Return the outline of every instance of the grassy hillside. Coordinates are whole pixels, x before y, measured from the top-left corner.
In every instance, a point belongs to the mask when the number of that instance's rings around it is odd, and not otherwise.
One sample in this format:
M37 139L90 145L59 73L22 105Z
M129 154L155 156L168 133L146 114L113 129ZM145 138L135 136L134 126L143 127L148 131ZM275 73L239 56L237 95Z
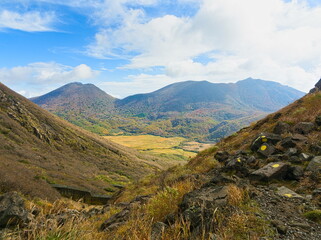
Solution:
M163 162L159 158L143 155L131 149L113 143L81 129L47 112L28 100L0 84L0 143L0 192L16 190L28 195L51 199L56 199L59 195L49 184L56 183L86 189L98 194L107 194L106 189L114 189L114 184L123 185L136 180L145 175L165 167Z

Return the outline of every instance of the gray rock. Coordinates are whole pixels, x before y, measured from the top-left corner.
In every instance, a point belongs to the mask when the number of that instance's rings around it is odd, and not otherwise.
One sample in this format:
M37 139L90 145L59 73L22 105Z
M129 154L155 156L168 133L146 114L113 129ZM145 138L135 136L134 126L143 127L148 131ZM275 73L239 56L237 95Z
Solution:
M0 228L3 227L21 225L28 222L29 221L28 216L28 212L25 207L24 201L17 192L10 192L4 194L0 196Z
M120 212L114 215L108 219L100 226L100 230L103 231L111 231L126 223L125 222L129 219L130 214L130 210L126 209L125 209Z
M210 208L213 206L218 206L225 205L227 202L228 188L225 186L220 186L216 187L209 187L198 189L184 195L183 200L180 206L181 209L187 209L194 206L202 206L206 208Z
M285 154L289 156L294 156L298 154L298 150L295 148L289 148L286 152Z
M274 146L267 143L263 144L262 144L258 150L257 152L260 154L265 157L269 157L271 155L275 152L275 150Z
M287 137L283 139L280 143L280 145L284 148L292 148L296 147L296 144L291 137Z
M315 84L315 88L318 88L316 89L321 90L321 79Z
M228 152L224 151L219 151L215 154L214 158L218 161L221 162L225 162L229 157L230 156Z
M297 156L291 156L289 160L291 163L300 164L302 162L300 158Z
M182 203L180 205L180 209L182 213L182 217L187 221L191 223L191 230L200 231L210 225L211 225L213 217L213 213L214 211L227 205L228 199L228 188L225 186L217 186L215 187L206 187L199 189L193 191L184 195Z
M315 122L317 126L321 126L321 115L318 115L315 120Z
M277 194L280 196L288 198L295 198L304 199L303 197L290 189L287 188L283 186L277 189Z
M307 230L310 229L310 225L308 223L298 222L294 222L290 223L290 226L298 228L296 227L300 228L305 229Z
M273 133L277 134L281 134L288 133L290 130L290 125L288 123L282 122L278 122L274 128Z
M294 127L294 132L297 133L305 135L310 133L311 132L315 129L315 127L314 123L310 122L301 122L297 124Z
M246 159L242 157L236 157L227 161L225 166L224 169L227 170L235 170L237 175L247 175L249 172L248 168L246 166Z
M246 160L247 164L251 164L249 165L254 164L256 163L256 159L255 156L251 156Z
M319 189L315 189L312 194L313 197L320 196L321 196L321 188L317 188Z
M164 232L167 227L169 226L162 222L157 222L152 225L151 236L151 238L149 239L154 240L161 240Z
M300 155L299 153L299 157L301 161L307 161L311 160L311 156L305 153L301 153Z
M299 166L290 166L287 174L286 178L290 180L300 180L301 176L302 178L304 174L304 170L303 167Z
M312 152L316 155L321 155L321 146L320 146L316 144L311 144L309 148L311 152Z
M264 181L268 181L274 179L281 179L285 177L287 173L289 166L289 165L283 162L272 162L262 168L255 171L250 174L251 179L255 180Z
M316 173L316 174L321 172L321 156L317 156L313 158L308 165L306 169L306 171L310 171L314 173Z
M279 234L286 234L288 228L282 221L278 220L272 220L271 223L277 230Z
M129 203L123 203L117 206L124 206L125 208L120 212L112 216L108 219L100 226L100 230L103 231L111 231L126 223L128 220L130 216L132 208L138 205L146 204L151 197L151 195L139 195L133 200Z
M251 145L251 150L253 151L257 151L262 145L263 144L268 143L266 144L274 145L278 143L281 139L281 136L276 134L268 133L261 133L255 138Z
M293 140L296 142L307 142L308 140L309 139L305 136L301 134L293 134L292 139Z

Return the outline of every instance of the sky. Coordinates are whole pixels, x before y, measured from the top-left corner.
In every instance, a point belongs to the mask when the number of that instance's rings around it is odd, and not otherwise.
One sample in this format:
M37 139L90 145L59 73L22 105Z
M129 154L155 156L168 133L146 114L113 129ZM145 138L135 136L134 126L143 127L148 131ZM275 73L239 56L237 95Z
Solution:
M120 98L139 93L151 92L174 82L190 80L226 83L241 80L249 77L273 81L307 92L321 78L321 0L133 0L0 0L0 81L26 97L39 96L65 84L72 82L93 83L111 95Z

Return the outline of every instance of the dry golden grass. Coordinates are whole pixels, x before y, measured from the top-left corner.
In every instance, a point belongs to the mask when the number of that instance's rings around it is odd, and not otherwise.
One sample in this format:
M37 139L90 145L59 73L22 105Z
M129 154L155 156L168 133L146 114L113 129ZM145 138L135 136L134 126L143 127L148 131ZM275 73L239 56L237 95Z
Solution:
M152 217L154 221L161 221L169 214L174 213L178 210L178 206L182 199L185 194L193 190L195 186L193 181L192 183L191 179L183 182L179 182L175 184L171 187L167 187L152 198L149 203L147 208L148 212L148 214Z
M245 194L243 189L241 189L235 185L233 184L232 184L228 186L228 203L233 206L238 206L242 204L244 199L244 196Z
M88 210L93 207L67 199L61 199L52 203L42 200L26 201L26 208L31 211L36 209L40 211L35 222L31 222L28 226L22 230L18 229L12 230L7 229L3 236L3 239L10 240L79 240L77 239L86 240L103 240L108 237L108 233L100 232L99 228L102 223L113 215L120 211L120 209L112 206L107 213L89 218L85 218L80 214L76 213L81 211ZM69 212L68 216L63 224L59 218L55 217L51 218L47 216L58 216ZM75 212L73 216L70 215L70 211Z
M183 145L185 145L186 139L182 137L169 137L167 138L158 136L148 135L139 135L135 136L105 136L105 138L112 141L122 145L128 147L134 148L144 153L146 153L161 156L166 156L172 160L174 164L178 164L178 157L181 157L181 160L185 159L186 160L192 157L196 156L196 153L192 150L185 149ZM203 144L194 142L194 146L200 146ZM169 162L169 165L174 165Z

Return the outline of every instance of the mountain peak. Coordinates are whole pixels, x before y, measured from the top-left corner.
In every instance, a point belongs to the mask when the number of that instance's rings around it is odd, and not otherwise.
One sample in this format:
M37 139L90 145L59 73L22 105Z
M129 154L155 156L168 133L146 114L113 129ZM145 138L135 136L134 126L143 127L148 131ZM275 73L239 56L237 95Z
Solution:
M91 115L97 112L100 114L106 114L110 112L114 107L115 98L109 95L105 92L93 84L85 84L78 82L73 82L63 86L44 95L37 97L29 99L39 105L49 110L56 111L69 111L72 109L77 109L84 114Z

